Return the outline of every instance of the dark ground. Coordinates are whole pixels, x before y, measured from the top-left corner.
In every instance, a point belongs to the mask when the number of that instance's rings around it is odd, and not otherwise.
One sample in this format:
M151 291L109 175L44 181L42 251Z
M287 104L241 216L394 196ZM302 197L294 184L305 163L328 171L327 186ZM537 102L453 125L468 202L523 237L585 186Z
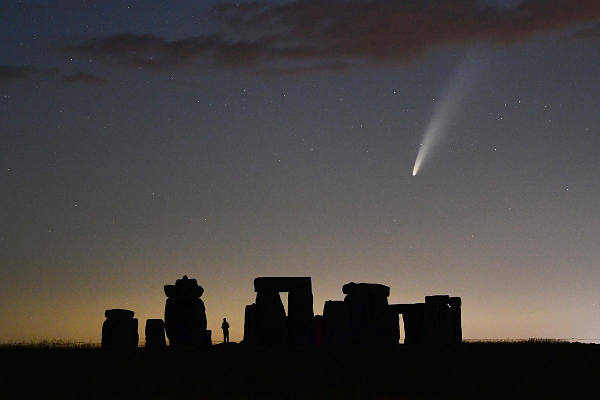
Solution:
M331 399L596 399L600 396L600 345L571 343L533 344L503 344L464 344L449 348L425 348L400 345L396 348L363 350L248 348L233 344L226 346L219 345L205 350L166 349L161 351L140 348L128 353L115 354L99 349L44 349L13 346L0 348L0 399L35 397L45 399L84 398L126 399L219 398L237 399L254 398Z

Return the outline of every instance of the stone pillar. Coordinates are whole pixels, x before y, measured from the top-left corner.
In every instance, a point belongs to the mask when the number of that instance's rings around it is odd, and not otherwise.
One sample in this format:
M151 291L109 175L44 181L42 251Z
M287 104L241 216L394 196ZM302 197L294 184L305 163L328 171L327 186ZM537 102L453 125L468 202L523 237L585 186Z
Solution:
M166 285L164 287L167 298L165 310L165 330L170 342L171 346L207 346L206 333L207 322L204 303L200 298L204 291L202 287L198 285L196 279L189 279L186 275L182 279L178 279L175 285Z
M448 303L449 299L449 295L436 295L434 296L426 296L425 301L427 313L426 319L427 329L427 340L434 343L446 342L448 337L447 317L449 310Z
M398 344L398 340L393 341L399 334L398 318L396 314L395 323L394 322L388 302L387 297L375 295L370 297L370 304L372 317L371 324L371 340L374 345L389 345Z
M323 313L323 344L328 345L347 346L351 344L352 340L350 318L350 310L348 304L343 301L330 301L325 302Z
M314 318L314 343L318 346L322 345L323 343L323 321L324 319L322 315L315 315Z
M390 335L389 339L391 345L395 345L399 344L400 338L399 314L394 312L390 310L389 313L389 335Z
M147 319L145 327L146 348L166 348L166 343L164 325L164 321L161 319Z
M409 304L403 305L403 312L402 312L405 334L405 338L404 343L409 345L426 343L427 339L426 330L427 330L426 321L426 307L425 303L419 303L415 304Z
M298 290L296 291L290 291L288 297L288 318L290 339L290 343L294 345L310 345L315 343L314 339L314 325L313 298L312 291Z
M452 343L462 343L462 333L461 310L461 297L450 297L449 302L450 310L449 312L450 316L451 324L450 333L451 331L450 339Z
M371 338L371 328L370 324L372 316L370 307L369 296L362 294L347 294L345 297L344 302L348 305L350 317L351 335L353 345L365 346L369 345Z
M259 334L258 319L256 307L256 303L251 305L246 305L245 310L244 329L244 333L243 340L244 344L254 345L259 344Z
M103 348L124 350L125 349L137 348L139 340L138 327L138 320L134 316L134 312L129 310L119 309L105 310L105 315L106 319L103 324L102 329L102 340L101 347Z
M248 344L275 345L284 345L289 344L300 345L315 344L315 334L311 277L259 277L254 280L254 287L257 294L255 304L246 307L246 319L244 329L244 342ZM288 303L289 316L286 316L279 292L289 292Z
M382 284L358 283L351 282L342 286L342 292L346 294L344 301L349 305L352 339L355 345L365 346L370 345L385 345L392 344L392 338L396 336L393 329L398 330L392 326L392 320L390 316L390 310L387 298L390 292L390 288Z
M289 344L289 332L287 324L287 319L282 301L278 292L258 291L256 298L256 309L258 324L259 344L264 345L285 345Z

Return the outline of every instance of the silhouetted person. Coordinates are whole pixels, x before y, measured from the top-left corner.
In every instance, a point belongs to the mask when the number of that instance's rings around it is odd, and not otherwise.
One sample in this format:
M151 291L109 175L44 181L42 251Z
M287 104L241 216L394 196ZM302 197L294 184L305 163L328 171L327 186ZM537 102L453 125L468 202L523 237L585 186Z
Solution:
M228 343L229 341L229 326L230 326L226 320L226 318L223 318L222 328L224 337L224 343Z

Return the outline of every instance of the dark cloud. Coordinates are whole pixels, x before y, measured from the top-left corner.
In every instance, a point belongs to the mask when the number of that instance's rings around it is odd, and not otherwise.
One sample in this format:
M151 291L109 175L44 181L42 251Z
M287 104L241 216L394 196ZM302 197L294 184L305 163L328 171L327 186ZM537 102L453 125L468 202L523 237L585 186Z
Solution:
M200 36L172 41L149 35L124 34L97 38L75 45L63 47L63 51L90 54L124 65L150 69L163 69L203 65L250 68L258 72L270 71L315 70L322 66L324 70L333 65L349 65L360 61L389 62L405 62L415 59L435 47L456 44L467 44L484 41L501 44L524 40L536 34L555 30L575 24L600 20L600 0L537 0L502 2L499 7L490 7L491 1L469 0L419 1L383 0L299 0L285 3L257 2L240 5L222 4L214 8L214 12L221 24L220 32L207 36Z
M82 72L78 72L76 73L62 76L64 80L69 83L84 83L98 85L104 85L109 83L109 81L103 78L90 74Z
M209 52L214 52L221 48L225 52L228 46L216 35L187 38L182 40L170 41L151 35L139 35L127 33L105 37L94 38L77 45L63 46L60 50L66 52L92 55L129 66L147 69L167 69L196 64L200 58L209 56ZM229 46L243 46L243 41L236 43L230 43Z
M600 39L600 23L593 26L583 29L579 31L574 34L574 38L591 39Z
M22 66L4 65L0 65L0 82L11 79L20 79L27 78L33 70L31 67Z

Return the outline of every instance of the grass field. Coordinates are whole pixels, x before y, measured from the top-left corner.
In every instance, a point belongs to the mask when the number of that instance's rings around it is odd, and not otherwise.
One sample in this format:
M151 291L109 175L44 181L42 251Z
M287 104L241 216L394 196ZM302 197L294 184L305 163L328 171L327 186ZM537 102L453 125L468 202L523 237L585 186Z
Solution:
M541 340L516 343L468 343L452 347L415 347L399 345L395 348L350 350L345 349L249 348L234 344L213 346L209 349L167 349L159 351L141 348L125 353L114 353L90 346L64 343L60 345L46 342L25 345L11 344L0 346L0 399L19 398L62 399L67 398L146 399L281 398L304 399L517 399L596 399L600 394L600 345L546 341Z

